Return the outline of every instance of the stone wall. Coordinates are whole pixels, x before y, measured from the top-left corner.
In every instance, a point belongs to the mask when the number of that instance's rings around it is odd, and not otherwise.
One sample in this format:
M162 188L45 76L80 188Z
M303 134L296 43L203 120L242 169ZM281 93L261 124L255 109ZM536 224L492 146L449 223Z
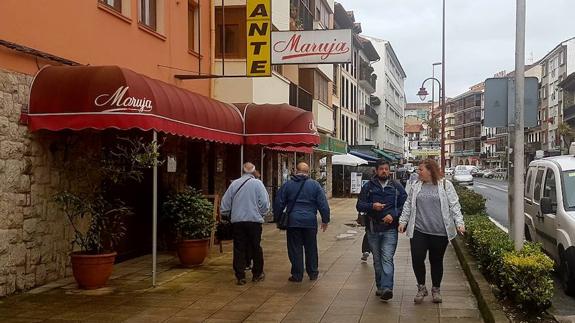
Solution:
M99 149L98 137L86 134L70 137L65 134L42 132L31 134L25 125L19 123L21 109L27 105L32 76L0 70L0 296L26 290L66 276L69 272L69 253L72 247L70 243L73 234L66 220L53 202L54 195L63 189L73 189L80 190L90 184L85 181L79 181L67 165L67 161L74 156L90 156L90 152L98 153ZM82 143L76 146L73 141Z

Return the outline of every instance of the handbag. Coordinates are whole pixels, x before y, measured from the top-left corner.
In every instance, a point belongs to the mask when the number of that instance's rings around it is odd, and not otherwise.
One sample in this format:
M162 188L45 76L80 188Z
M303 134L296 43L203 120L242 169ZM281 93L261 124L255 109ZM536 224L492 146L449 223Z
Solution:
M292 202L282 213L276 224L277 228L280 230L287 230L287 229L289 225L289 215L295 206L296 201L300 194L307 179L304 179L304 180L300 186L298 191L295 197Z

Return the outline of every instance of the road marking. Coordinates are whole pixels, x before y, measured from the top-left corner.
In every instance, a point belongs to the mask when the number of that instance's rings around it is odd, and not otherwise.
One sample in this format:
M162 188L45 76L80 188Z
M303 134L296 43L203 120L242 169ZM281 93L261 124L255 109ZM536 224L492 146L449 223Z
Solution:
M481 185L474 185L474 187L484 189L488 187Z
M493 223L507 234L508 233L508 229L499 222L491 217L489 215L489 218Z
M503 188L501 188L497 186L489 185L490 184L480 183L484 186L498 190L504 192L508 192L508 190Z

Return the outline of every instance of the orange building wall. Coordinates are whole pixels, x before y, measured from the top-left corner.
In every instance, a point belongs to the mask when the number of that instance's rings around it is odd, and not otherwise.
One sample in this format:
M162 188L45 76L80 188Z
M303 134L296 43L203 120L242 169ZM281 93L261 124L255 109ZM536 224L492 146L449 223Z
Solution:
M160 37L144 30L138 25L138 0L129 0L131 7L131 18L127 21L116 16L98 4L98 0L0 0L0 39L12 42L86 65L118 65L207 96L210 95L210 82L206 80L190 80L182 81L174 78L174 74L197 74L199 68L197 56L188 52L188 0L163 0L164 12L164 37ZM59 63L35 58L0 46L0 69L14 71L34 75L42 65ZM211 50L211 16L209 0L199 0L201 21L200 33L201 71L206 74L210 72ZM169 66L180 70L165 68L157 65Z

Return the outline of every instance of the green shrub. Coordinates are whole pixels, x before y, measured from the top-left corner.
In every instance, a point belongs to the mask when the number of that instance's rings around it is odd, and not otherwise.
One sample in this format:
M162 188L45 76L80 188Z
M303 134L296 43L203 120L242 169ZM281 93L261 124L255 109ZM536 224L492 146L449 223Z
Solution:
M465 217L467 232L467 243L478 262L481 270L488 278L500 288L504 295L521 306L530 309L543 309L549 307L553 292L553 283L552 279L553 261L542 252L540 245L528 242L520 252L514 251L513 241L484 214L470 215Z
M162 220L172 233L175 234L178 240L183 240L204 239L209 238L215 223L213 216L213 204L196 189L189 187L183 191L172 195L164 202L162 209Z
M465 187L459 185L455 185L456 191L459 197L459 201L462 208L462 213L469 215L478 214L482 213L486 211L486 199L482 195L471 190Z

